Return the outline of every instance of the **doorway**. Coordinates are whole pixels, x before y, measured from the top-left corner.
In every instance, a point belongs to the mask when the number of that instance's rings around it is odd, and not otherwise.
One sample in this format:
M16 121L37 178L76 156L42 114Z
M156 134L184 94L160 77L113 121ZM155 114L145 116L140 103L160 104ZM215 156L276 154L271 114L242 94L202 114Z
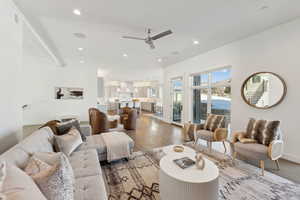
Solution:
M178 77L171 80L171 86L172 108L172 123L176 124L177 125L181 125L182 123L183 105L183 79L182 77Z

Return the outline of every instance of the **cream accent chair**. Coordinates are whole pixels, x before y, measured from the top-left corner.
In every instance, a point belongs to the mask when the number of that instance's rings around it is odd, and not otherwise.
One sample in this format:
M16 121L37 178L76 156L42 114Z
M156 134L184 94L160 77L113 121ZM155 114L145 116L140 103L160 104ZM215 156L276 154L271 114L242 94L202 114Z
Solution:
M198 140L201 139L206 141L207 143L208 148L211 153L212 149L212 143L215 142L222 142L224 147L224 153L228 152L227 151L226 145L225 142L226 141L228 136L228 132L226 128L217 128L214 132L207 130L204 129L204 125L202 124L200 125L199 125L196 132L195 133L195 144L197 144Z
M274 140L267 146L262 144L256 143L243 143L239 142L238 138L241 137L245 137L246 133L247 132L237 132L233 133L233 137L231 143L231 145L233 149L233 159L236 159L237 155L241 155L254 160L259 160L259 165L262 170L262 176L264 176L265 162L265 161L269 159L270 160L275 161L278 170L280 170L279 159L283 154L284 143L282 139L281 140L282 136L280 129L278 129L279 133L279 139Z
M225 128L225 116L219 115L209 114L207 119L208 121L211 116L213 118L219 116L217 117L222 117L224 118L220 121L218 122L221 124L216 124L217 127L212 129L215 131L207 130L205 128L205 124L202 124L198 125L197 130L194 137L195 139L195 144L197 144L199 139L205 140L207 142L207 146L210 153L212 150L212 143L215 142L222 142L225 150L224 154L225 153L227 152L227 147L226 149L225 141L227 140L228 134L227 128Z

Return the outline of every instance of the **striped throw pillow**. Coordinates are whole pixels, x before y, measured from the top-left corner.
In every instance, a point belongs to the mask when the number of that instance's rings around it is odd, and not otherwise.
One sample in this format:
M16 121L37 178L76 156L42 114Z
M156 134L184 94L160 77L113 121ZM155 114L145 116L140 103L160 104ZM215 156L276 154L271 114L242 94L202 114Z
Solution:
M246 137L249 138L254 139L258 141L258 143L263 144L268 146L273 140L278 139L279 139L280 136L278 130L279 129L280 121L274 121L260 120L256 120L252 118L250 118L250 119L247 126Z
M224 122L224 119L225 117L221 115L209 114L206 121L204 125L204 129L207 130L214 131L218 128L221 128Z

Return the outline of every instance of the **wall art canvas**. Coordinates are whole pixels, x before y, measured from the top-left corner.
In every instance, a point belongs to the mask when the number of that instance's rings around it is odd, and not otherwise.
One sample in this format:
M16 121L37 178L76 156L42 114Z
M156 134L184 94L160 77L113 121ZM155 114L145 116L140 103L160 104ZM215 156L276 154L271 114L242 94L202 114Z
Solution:
M55 99L62 100L82 100L83 98L84 90L83 88L79 88L63 87L55 87Z

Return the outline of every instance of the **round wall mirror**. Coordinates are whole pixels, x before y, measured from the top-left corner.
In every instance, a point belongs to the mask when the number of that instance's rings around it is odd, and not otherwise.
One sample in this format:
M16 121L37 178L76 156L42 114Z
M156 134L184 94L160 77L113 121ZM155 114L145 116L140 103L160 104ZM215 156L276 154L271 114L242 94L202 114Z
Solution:
M246 79L242 86L241 90L242 96L245 102L249 105L256 108L261 109L266 109L271 108L277 105L282 102L282 101L286 95L287 88L285 83L283 79L278 75L274 73L270 72L259 72L252 75Z

